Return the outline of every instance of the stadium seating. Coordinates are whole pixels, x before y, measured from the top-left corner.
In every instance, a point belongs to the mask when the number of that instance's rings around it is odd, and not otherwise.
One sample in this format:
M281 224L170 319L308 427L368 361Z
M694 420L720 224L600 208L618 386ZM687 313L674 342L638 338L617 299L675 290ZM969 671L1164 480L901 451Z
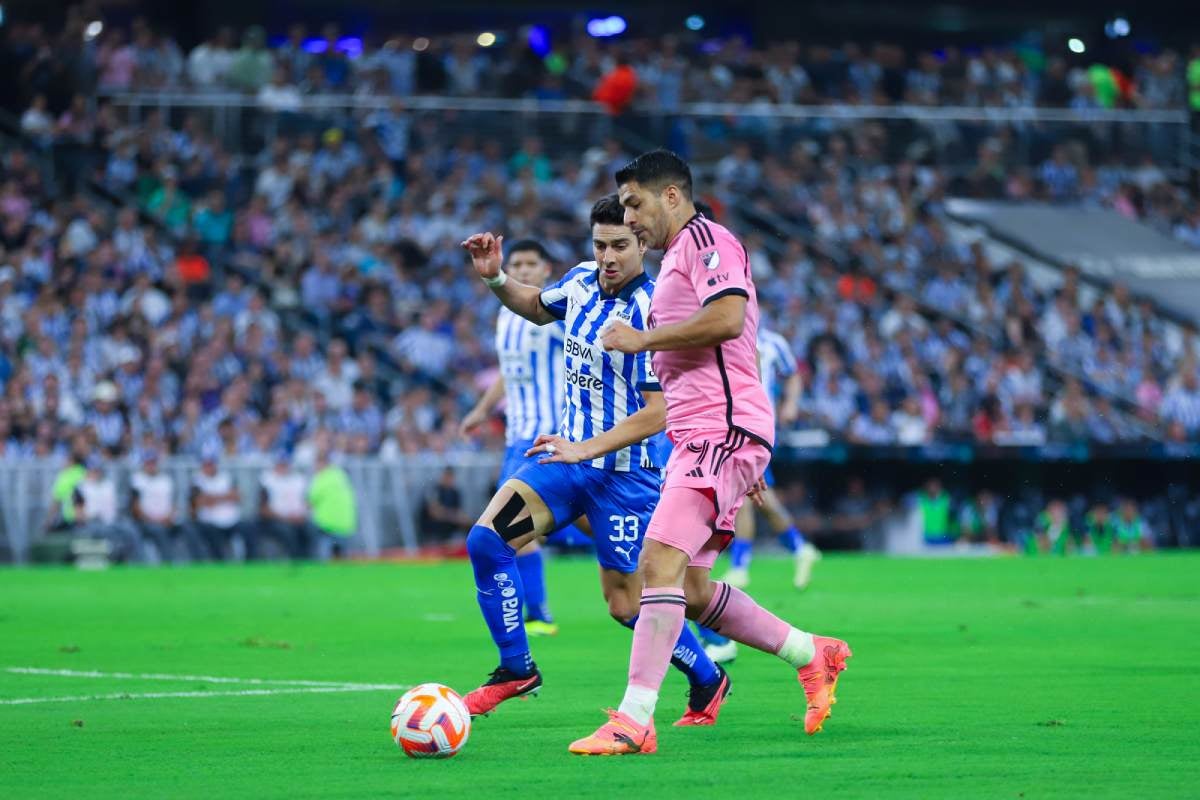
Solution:
M1072 270L1051 283L1031 281L1022 260L997 260L996 242L973 237L945 213L948 196L1045 201L1114 209L1193 246L1200 246L1200 204L1155 158L1177 144L1151 127L1079 122L1037 127L995 120L830 119L795 104L887 105L1179 109L1184 91L1176 55L1145 55L1125 89L1056 61L1034 70L1017 52L908 54L889 48L748 48L734 39L710 54L670 41L661 48L629 43L641 87L622 118L558 102L587 99L608 68L610 56L587 37L574 40L562 67L522 62L519 48L462 50L454 37L421 50L406 38L351 58L334 44L318 55L300 46L306 35L263 50L261 31L249 30L239 50L222 34L185 55L168 38L135 26L132 38L107 31L86 52L99 75L95 85L61 86L40 80L42 65L30 55L28 91L0 175L0 460L63 457L72 434L83 430L114 458L153 448L195 457L208 448L264 459L281 449L311 455L318 439L352 455L442 453L498 446L498 427L467 443L454 434L456 423L491 376L494 302L464 268L457 242L469 231L492 229L543 240L562 268L589 257L583 224L590 201L611 189L611 171L645 143L667 141L693 158L699 193L745 240L768 322L792 342L805 381L798 428L859 446L1200 441L1195 330L1162 338L1167 321L1156 306L1119 286L1086 285ZM463 97L535 99L545 110L497 122L490 111L461 111ZM719 108L674 114L698 98L742 104L736 118ZM7 42L28 45L39 33L18 25ZM449 99L441 111L420 103L434 93Z

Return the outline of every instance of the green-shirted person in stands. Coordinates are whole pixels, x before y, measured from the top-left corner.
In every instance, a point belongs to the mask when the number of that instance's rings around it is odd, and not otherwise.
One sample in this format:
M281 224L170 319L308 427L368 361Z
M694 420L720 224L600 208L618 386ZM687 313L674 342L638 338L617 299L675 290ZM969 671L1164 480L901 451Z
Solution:
M1026 554L1051 553L1064 556L1071 549L1078 549L1081 543L1077 535L1072 531L1066 503L1060 499L1054 499L1049 502L1046 507L1037 517L1034 524L1034 535L1026 539Z
M347 541L357 530L357 514L354 490L347 472L340 466L332 462L328 451L322 450L317 454L316 469L308 489L308 500L312 515L312 521L319 532L314 548L314 556L323 561L334 555L341 557Z
M931 476L917 494L916 501L921 520L923 537L926 545L942 546L954 543L957 538L957 531L952 511L952 500L939 478Z
M1112 553L1115 539L1115 528L1113 516L1107 504L1100 501L1085 515L1085 537L1090 547L1095 553L1104 555Z
M78 435L72 442L69 462L57 473L52 489L52 504L47 519L47 530L60 530L71 527L75 524L77 515L75 491L86 475L85 463L91 449L86 438Z
M1193 132L1200 132L1200 45L1193 45L1191 55L1186 72L1189 105L1193 118Z
M1130 498L1123 498L1119 504L1117 513L1113 519L1114 537L1113 552L1135 553L1151 549L1152 543L1148 527L1138 510L1136 502Z

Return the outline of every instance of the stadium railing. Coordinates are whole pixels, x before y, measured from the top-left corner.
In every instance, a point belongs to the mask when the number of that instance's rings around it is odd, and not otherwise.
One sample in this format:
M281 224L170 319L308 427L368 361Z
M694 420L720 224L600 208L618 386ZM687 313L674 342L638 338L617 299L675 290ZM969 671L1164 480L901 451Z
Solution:
M759 103L691 103L672 108L635 107L620 116L610 115L600 104L579 100L558 100L333 94L305 95L297 111L269 111L254 96L233 92L174 91L101 92L96 96L135 114L150 107L164 111L205 111L213 115L214 129L230 144L252 133L261 142L283 129L319 122L353 129L355 113L392 108L398 101L405 111L419 115L443 114L455 132L517 139L530 134L541 135L550 151L596 145L611 135L633 150L665 145L687 153L698 163L721 157L733 140L750 140L772 149L869 122L882 124L894 140L893 150L934 155L940 163L965 168L975 163L976 147L989 131L1004 126L1011 131L1025 161L1045 159L1052 143L1063 138L1081 138L1099 153L1152 153L1159 164L1183 174L1194 157L1186 110L1163 110L891 105L794 105Z
M409 554L415 554L423 539L417 525L423 498L446 466L454 468L465 511L482 508L493 491L502 456L498 451L414 456L392 461L376 458L346 458L341 461L355 490L359 517L358 533L350 543L350 551L376 557L385 549L401 548ZM64 464L59 460L26 459L19 462L0 463L0 538L14 563L25 563L33 540L45 529L52 504L51 492L55 477ZM261 475L272 467L268 459L244 458L223 463L239 490L243 522L253 522L258 516ZM188 522L188 492L200 463L192 458L176 457L164 461L163 471L174 479L175 522ZM129 478L136 468L116 461L106 467L106 475L116 483L122 513L128 508Z

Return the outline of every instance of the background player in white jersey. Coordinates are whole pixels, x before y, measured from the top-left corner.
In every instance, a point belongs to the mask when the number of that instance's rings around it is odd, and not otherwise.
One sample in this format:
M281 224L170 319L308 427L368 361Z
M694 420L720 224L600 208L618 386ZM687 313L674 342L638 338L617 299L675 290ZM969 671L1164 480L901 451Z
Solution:
M787 426L797 419L802 386L794 355L786 339L778 333L760 326L757 337L759 375L768 398L776 405L776 417L782 428ZM798 590L806 588L811 578L812 565L820 556L816 549L795 526L792 516L774 490L775 480L769 465L763 476L766 489L759 494L757 507L762 511L782 545L795 555L794 584ZM729 546L730 567L720 579L733 587L744 588L749 585L749 568L756 531L755 507L745 503L736 517L735 537ZM697 625L699 636L705 644L706 653L717 663L728 663L737 657L737 643L708 628ZM782 397L778 378L783 378Z
M781 428L786 428L797 420L802 386L796 367L796 359L785 337L776 332L760 326L757 338L759 373L767 395L776 407L776 417ZM794 585L798 589L804 590L810 581L813 563L819 558L819 553L795 526L793 518L774 490L775 480L769 465L763 477L767 488L761 495L761 510L782 545L795 555ZM732 586L743 589L750 584L749 570L756 531L755 508L744 504L736 519L736 536L729 549L730 565L722 580Z
M563 347L565 328L561 321L539 326L502 306L497 317L495 346L501 375L488 389L460 424L460 434L469 434L485 423L501 400L505 403L506 433L506 453L497 484L497 490L525 464L526 456L538 435L557 432L562 419L564 384ZM516 562L525 591L526 630L529 635L555 635L558 631L550 612L546 587L544 561L539 543L535 540L518 550ZM504 266L505 273L516 281L529 286L542 287L550 277L552 268L550 255L540 243L532 240L520 240L510 247Z
M543 457L524 464L498 491L469 534L467 542L481 610L500 655L500 663L486 683L463 698L473 715L486 714L505 700L538 691L543 679L533 660L521 614L525 591L515 563L516 549L584 515L591 524L605 598L614 619L631 628L637 623L642 580L637 568L643 535L659 496L660 468L651 439L666 423L662 393L646 354L631 356L606 352L598 340L608 326L618 321L640 330L647 324L653 285L642 264L645 247L623 221L623 212L614 194L596 203L591 214L594 261L581 264L545 290L518 282L500 270L502 239L487 233L473 235L464 244L478 273L508 308L540 326L565 320L564 360L566 395L561 435L541 435L529 452ZM688 709L678 725L712 725L729 688L729 677L706 656L690 629L672 638L671 662L686 674L691 685Z

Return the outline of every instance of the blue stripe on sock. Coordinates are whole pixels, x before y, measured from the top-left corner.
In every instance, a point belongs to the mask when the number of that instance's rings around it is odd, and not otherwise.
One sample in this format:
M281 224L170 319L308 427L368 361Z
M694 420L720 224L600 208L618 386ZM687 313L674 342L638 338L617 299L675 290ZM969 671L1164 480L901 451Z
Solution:
M524 590L514 551L494 530L476 525L471 530L467 540L467 548L474 573L479 606L490 633L499 651L501 665L523 676L532 671L533 665L522 617Z

